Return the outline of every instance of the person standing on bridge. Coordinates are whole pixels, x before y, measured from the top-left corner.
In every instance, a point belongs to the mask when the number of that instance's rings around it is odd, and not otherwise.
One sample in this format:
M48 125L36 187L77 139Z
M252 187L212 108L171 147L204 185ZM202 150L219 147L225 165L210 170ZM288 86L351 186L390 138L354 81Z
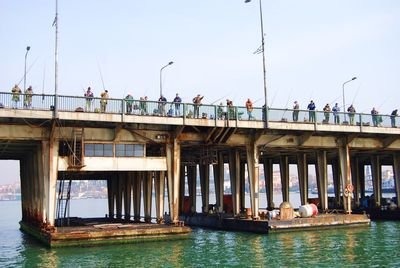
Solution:
M396 109L394 110L393 110L390 116L391 120L391 126L394 128L398 127L396 125L396 118L398 115L398 110Z
M248 120L250 120L254 117L252 115L253 109L253 104L250 99L249 97L246 103L246 107L248 115Z
M328 125L329 122L331 109L329 104L330 103L326 104L324 108L323 107L324 114L325 120L324 118L324 123L327 123Z
M28 109L31 109L32 107L32 99L33 91L32 86L30 86L25 90L24 95L24 107Z
M86 110L87 112L91 111L91 105L94 97L93 92L92 92L90 87L89 86L87 90L84 94L84 95L86 102Z
M311 100L307 107L307 108L309 111L309 122L315 122L316 118L315 111L316 107L314 102L312 101L314 100Z
M166 110L165 108L167 100L162 94L158 100L159 104L158 102L158 111L160 115L165 116L166 114Z
M292 116L293 118L293 122L297 122L298 121L299 109L299 105L298 101L295 101L293 107L293 112Z
M104 113L106 112L106 109L109 97L108 92L108 90L103 90L105 91L101 93L100 108L101 112Z
M16 85L12 88L11 93L12 91L12 107L13 109L17 109L18 105L18 103L20 100L20 95L22 92L20 88L19 88L17 84L14 84Z
M352 103L348 108L347 110L349 117L349 121L350 125L354 125L354 119L356 111Z
M373 109L371 111L372 121L374 126L377 127L378 125L378 115L379 113L375 108L374 106Z
M193 98L194 110L194 118L199 118L199 110L201 103L201 102L204 97L199 94L197 94L197 96Z
M339 108L338 103L336 103L334 107L333 106L332 110L334 117L334 123L336 124L340 124L340 118L338 113L340 112L340 106Z
M133 99L133 95L132 97L131 93L128 93L126 97L125 98L126 106L126 110L127 114L131 114L132 113Z
M174 110L175 116L180 116L180 107L182 100L179 95L180 94L176 93L176 97L174 98L173 102L175 105L175 112Z

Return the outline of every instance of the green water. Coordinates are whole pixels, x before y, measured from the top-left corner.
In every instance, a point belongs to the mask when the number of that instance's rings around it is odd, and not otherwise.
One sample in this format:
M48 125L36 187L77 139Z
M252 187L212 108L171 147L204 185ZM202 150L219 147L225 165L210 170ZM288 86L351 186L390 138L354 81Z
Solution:
M202 229L194 229L189 239L180 241L151 242L147 243L116 246L50 249L44 247L29 236L22 233L18 230L18 222L20 218L20 202L0 202L0 260L0 267L218 267L224 266L257 267L373 267L400 267L400 222L373 222L369 227L263 235L217 231Z

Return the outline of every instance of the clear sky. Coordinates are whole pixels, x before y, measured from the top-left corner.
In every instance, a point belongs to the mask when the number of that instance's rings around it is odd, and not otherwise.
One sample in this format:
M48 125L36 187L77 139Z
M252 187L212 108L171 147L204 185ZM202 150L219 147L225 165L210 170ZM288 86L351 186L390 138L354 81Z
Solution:
M103 88L99 71L99 66L111 97L120 98L130 91L136 99L147 94L152 101L158 98L160 68L171 60L175 63L163 70L163 92L169 101L178 91L187 103L197 94L205 95L204 103L210 103L219 99L232 98L235 105L243 106L248 97L257 102L255 106L263 106L262 55L252 54L261 44L259 9L258 0L245 4L243 0L160 1L102 0L59 0L59 94L70 95L82 95L84 87L91 86L98 97ZM273 107L291 107L294 100L298 100L303 109L312 98L320 111L326 103L342 102L342 83L356 75L358 79L345 85L346 106L353 102L357 112L369 112L375 106L381 113L386 114L399 107L398 96L400 81L400 0L263 0L264 27L266 42L267 76L269 105ZM0 91L9 91L23 76L26 46L31 46L28 56L28 67L35 61L27 76L27 84L33 86L36 93L54 94L54 31L55 1L43 0L0 0Z

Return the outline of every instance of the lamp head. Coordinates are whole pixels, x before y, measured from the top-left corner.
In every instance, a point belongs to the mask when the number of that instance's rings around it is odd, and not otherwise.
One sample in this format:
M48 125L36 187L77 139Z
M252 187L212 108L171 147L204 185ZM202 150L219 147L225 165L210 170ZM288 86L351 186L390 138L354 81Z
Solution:
M357 78L358 77L354 77L350 80L356 80Z
M245 3L247 3L251 2L251 0L245 0Z
M170 65L171 65L175 62L172 61L167 64Z
M28 52L30 50L30 46L27 46L26 49Z

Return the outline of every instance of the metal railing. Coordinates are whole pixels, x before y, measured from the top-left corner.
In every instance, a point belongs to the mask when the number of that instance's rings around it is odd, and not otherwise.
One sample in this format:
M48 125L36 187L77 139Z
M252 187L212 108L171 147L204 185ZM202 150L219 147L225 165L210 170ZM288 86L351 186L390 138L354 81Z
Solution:
M108 98L104 106L101 98L89 98L74 96L58 95L58 111L121 114L143 116L181 117L195 119L222 120L259 121L265 121L264 109L256 106L250 113L246 107L239 106L225 107L227 106L202 104L163 102L139 100L111 99ZM300 110L273 108L268 108L268 122L279 122L317 124L327 125L364 126L387 127L399 127L398 116L384 115L374 115L362 113L338 113L318 111ZM7 92L0 92L0 108L41 110L48 111L54 110L55 95L39 94L25 95L27 94L15 94Z

